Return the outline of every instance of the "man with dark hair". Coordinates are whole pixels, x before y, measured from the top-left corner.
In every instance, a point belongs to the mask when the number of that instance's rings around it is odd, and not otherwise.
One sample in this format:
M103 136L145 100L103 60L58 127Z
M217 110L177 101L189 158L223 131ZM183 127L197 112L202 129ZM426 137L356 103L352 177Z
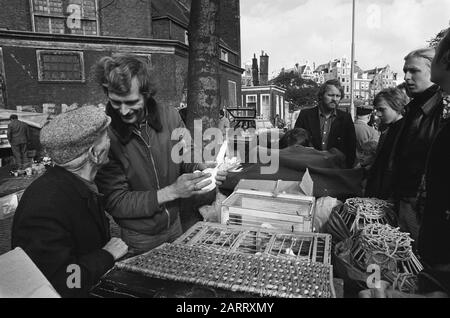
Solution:
M112 119L111 125L108 132L111 140L111 148L109 154L110 161L99 171L96 180L100 190L105 196L106 209L120 226L122 237L129 247L132 254L140 254L167 242L172 242L182 234L180 217L181 199L205 193L202 189L213 181L208 179L212 174L201 172L193 172L197 170L203 171L207 166L202 163L177 163L172 158L172 148L180 141L171 139L172 132L176 129L184 127L184 123L175 108L158 104L154 98L155 90L149 65L138 57L131 55L118 55L111 57L104 57L96 65L97 82L103 87L109 100L105 110ZM226 172L219 171L215 177L216 183L220 184L226 178Z
M22 170L26 168L27 160L27 145L29 138L29 132L27 124L19 120L17 115L13 114L10 117L10 122L8 126L7 135L8 140L11 146L12 152L14 157L16 169Z
M332 148L336 148L342 152L346 158L346 165L348 169L354 167L356 152L356 138L354 125L350 114L344 112L338 109L339 103L344 93L339 81L337 80L329 80L320 87L318 94L319 105L316 107L302 110L295 124L295 128L302 128L308 131L312 138L312 143L315 149L320 150L328 150Z

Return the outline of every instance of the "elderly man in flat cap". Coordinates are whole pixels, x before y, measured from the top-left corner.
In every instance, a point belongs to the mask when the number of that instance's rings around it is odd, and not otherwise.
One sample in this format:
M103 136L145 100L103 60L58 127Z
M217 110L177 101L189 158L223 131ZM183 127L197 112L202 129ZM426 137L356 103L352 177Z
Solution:
M56 289L64 297L87 297L91 287L113 266L115 261L127 253L127 245L119 238L110 238L109 226L96 185L93 181L99 168L108 161L109 141L107 130L111 120L103 111L93 106L86 106L57 116L42 129L40 138L42 145L55 163L46 173L31 184L24 193L14 217L12 232L12 248L20 247L25 251Z

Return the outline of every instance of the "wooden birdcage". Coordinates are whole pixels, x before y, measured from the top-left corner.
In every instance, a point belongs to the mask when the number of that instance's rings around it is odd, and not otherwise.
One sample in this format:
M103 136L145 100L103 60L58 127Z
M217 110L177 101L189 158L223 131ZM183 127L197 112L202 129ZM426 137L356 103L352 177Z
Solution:
M221 211L221 224L269 228L296 233L307 232L314 232L313 224L315 201L314 197L305 196L300 190L298 182L289 181L249 180L241 180L233 193L227 199L223 201Z
M195 246L201 246L251 255L264 254L279 257L290 258L317 263L331 264L331 235L319 233L299 233L285 232L257 227L249 227L226 225L203 222L198 222L179 238L174 243Z
M202 245L171 244L165 243L157 248L138 256L116 263L116 267L156 278L201 285L209 287L254 294L264 297L309 298L336 298L332 277L332 266L320 263L314 263L294 258L284 258L266 254L253 255Z

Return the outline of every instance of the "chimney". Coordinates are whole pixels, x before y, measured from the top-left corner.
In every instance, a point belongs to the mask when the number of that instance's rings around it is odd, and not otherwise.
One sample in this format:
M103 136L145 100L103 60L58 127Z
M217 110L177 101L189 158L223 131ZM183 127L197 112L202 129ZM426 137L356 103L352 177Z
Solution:
M258 62L256 56L256 54L254 54L254 58L252 60L252 70L253 86L259 86L259 79Z
M262 51L261 53L260 60L260 85L268 85L268 81L269 65L268 66L269 60L269 56Z

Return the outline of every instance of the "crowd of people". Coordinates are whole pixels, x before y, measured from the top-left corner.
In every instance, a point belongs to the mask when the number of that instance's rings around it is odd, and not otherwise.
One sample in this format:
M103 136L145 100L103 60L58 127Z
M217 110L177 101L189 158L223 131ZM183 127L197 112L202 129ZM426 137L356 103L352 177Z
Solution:
M345 154L348 168L361 167L365 169L366 175L364 190L365 196L388 200L394 203L400 229L410 234L414 242L414 250L418 252L426 268L421 277L421 291L439 290L450 296L450 254L449 249L450 237L450 205L448 199L450 192L448 170L445 165L449 156L448 145L450 141L448 117L448 96L450 92L450 33L448 32L437 48L426 48L413 51L404 58L404 84L399 87L382 90L374 98L373 106L380 121L379 126L380 132L369 126L370 112L363 107L358 109L354 125L350 116L337 108L344 93L338 80L330 80L323 85L319 93L319 106L302 111L294 127L307 130L312 137L312 146L318 150L328 150L335 148Z
M143 253L165 242L172 242L182 234L180 219L181 199L205 194L204 188L212 182L210 173L204 172L209 166L204 163L176 163L170 158L175 141L171 139L171 132L185 124L175 109L158 104L154 98L155 91L149 66L139 58L131 55L118 55L100 59L95 69L96 79L108 99L106 113L93 106L86 106L57 116L42 128L40 139L55 165L26 189L15 214L12 235L12 247L22 247L61 295L70 297L87 296L90 288L122 257ZM450 155L447 145L450 141L450 126L446 117L447 103L446 94L450 94L450 32L436 48L416 50L404 57L405 86L386 89L375 95L373 106L379 121L376 129L370 125L372 109L365 107L358 108L355 122L347 112L337 109L344 92L338 80L327 81L318 92L318 107L302 110L295 125L280 141L281 149L297 143L321 151L340 152L346 169L362 168L366 171L365 196L394 201L401 230L410 233L425 268L420 292L441 291L450 295L450 173L446 166ZM81 269L81 287L73 289L67 285L68 267L74 264ZM121 238L110 238L109 224L104 211L111 215L121 228ZM227 179L227 172L218 171L214 181L219 185ZM222 131L230 125L221 111L219 124Z

